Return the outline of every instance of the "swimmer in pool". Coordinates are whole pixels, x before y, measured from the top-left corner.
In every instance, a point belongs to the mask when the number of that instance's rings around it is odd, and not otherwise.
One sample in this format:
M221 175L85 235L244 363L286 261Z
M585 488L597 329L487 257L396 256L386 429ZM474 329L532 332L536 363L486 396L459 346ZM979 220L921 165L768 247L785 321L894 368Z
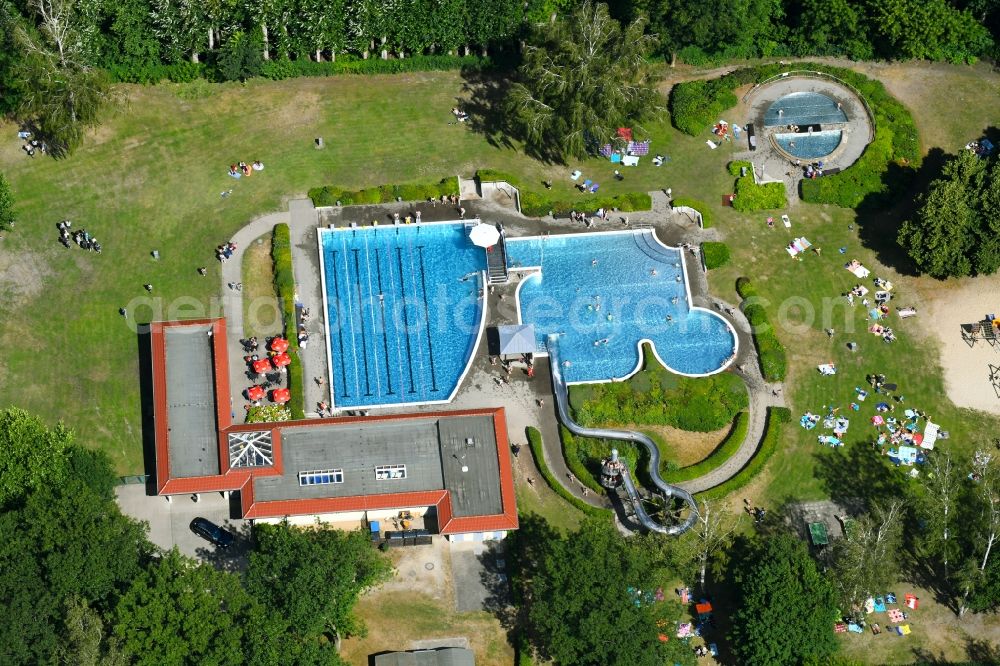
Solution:
M597 266L598 262L598 261L596 258L592 260L591 265L593 266Z
M658 274L656 269L652 269L650 272L650 273L652 276L656 276Z

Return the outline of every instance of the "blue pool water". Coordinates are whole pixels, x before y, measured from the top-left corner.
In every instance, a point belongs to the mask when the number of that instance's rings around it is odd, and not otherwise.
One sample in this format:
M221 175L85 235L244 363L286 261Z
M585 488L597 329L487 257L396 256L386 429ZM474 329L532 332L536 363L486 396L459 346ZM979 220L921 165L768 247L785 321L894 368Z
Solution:
M796 157L807 159L813 159L823 157L830 154L839 146L842 136L842 130L824 130L819 132L807 133L783 133L774 135L775 140L784 151Z
M788 94L771 104L765 113L764 124L769 127L775 126L829 124L843 123L847 122L847 117L834 100L822 94L813 92L797 92Z
M477 340L483 307L479 295L486 262L485 251L469 242L463 224L426 224L319 231L325 282L331 368L330 384L335 406L345 408L450 400L469 362Z
M651 339L661 360L675 372L694 375L711 373L722 368L734 351L736 342L730 326L720 317L708 311L690 308L678 250L658 244L650 230L630 232L571 235L506 240L510 267L540 266L542 271L525 279L519 290L519 311L521 322L534 324L539 345L549 333L563 333L559 343L562 357L571 363L562 370L568 382L590 382L623 377L634 372L640 360L638 341Z

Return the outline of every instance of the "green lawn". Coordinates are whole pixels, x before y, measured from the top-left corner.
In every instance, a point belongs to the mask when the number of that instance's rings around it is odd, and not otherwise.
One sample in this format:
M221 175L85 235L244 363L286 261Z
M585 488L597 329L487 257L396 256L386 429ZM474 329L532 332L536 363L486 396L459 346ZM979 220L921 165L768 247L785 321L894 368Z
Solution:
M136 321L218 314L219 279L212 249L255 216L284 207L287 200L318 184L352 187L421 180L488 167L516 172L531 184L552 179L555 190L572 191L567 171L579 167L607 193L672 187L675 193L708 201L734 256L731 264L712 273L712 289L735 301L734 281L747 273L768 300L771 318L788 322L779 333L789 350L792 369L788 394L795 414L833 402L845 406L866 372L880 370L899 383L909 403L924 408L953 433L952 447L971 448L973 429L996 420L971 419L945 402L932 345L919 338L920 319L895 324L901 341L888 346L863 331L863 321L855 319L856 333L848 335L840 322L833 340L826 339L821 321L793 329L801 318L786 298L818 308L857 281L839 266L847 258L858 258L875 271L905 286L892 272L879 269L873 255L847 227L855 221L853 211L801 205L790 211L796 235L805 234L825 252L793 263L782 248L789 238L784 229L768 230L761 215L742 215L718 204L734 183L724 167L737 147L731 143L709 151L704 136L688 137L672 129L666 119L648 124L654 151L669 154L672 160L659 169L645 161L616 183L611 164L599 159L552 166L525 156L517 147L498 146L463 125L449 125L449 110L462 93L463 81L458 73L424 73L370 78L346 77L219 85L209 97L185 101L175 85L131 89L131 106L100 128L74 156L61 161L26 158L15 140L0 145L0 169L10 178L19 202L19 225L2 243L9 265L33 268L0 273L0 315L5 355L0 357L1 407L11 403L73 426L84 443L107 450L123 474L142 470ZM791 426L786 437L786 450L775 458L771 497L818 496L828 491L815 474L817 463L842 454L820 450L813 436ZM57 244L55 223L67 217L91 232L105 247L101 256ZM972 122L1000 100L996 85L965 101L962 111ZM235 182L225 174L228 163L256 159L264 161L266 171ZM982 130L949 122L948 148ZM813 367L830 359L840 364L841 374L821 379ZM926 108L916 117L923 125L950 110L939 105L940 112L930 117ZM947 95L948 77L938 73L936 95ZM852 355L844 345L855 338L863 349ZM966 84L969 69L955 68L955 78ZM312 140L321 135L328 147L315 151ZM865 430L860 420L854 420L852 438ZM118 316L118 308L129 304L129 321ZM141 288L146 281L155 285L150 299ZM16 128L5 124L0 135L12 137ZM208 278L197 275L196 267L209 266ZM850 249L845 257L835 251L844 244ZM152 249L160 250L160 261L149 258Z
M4 264L20 269L0 272L0 317L5 354L0 359L0 407L15 403L53 422L61 420L73 426L82 442L108 451L122 474L143 470L136 321L220 314L218 268L212 250L256 215L283 208L289 197L302 196L311 185L334 184L352 187L423 180L490 167L519 172L529 183L552 179L556 190L572 191L567 167L542 164L514 148L497 147L465 126L447 124L464 82L457 73L423 73L414 75L309 79L214 86L211 96L193 100L181 99L182 86L130 87L131 105L96 131L68 160L28 159L20 149L13 125L1 125L0 169L9 177L18 200L19 224L3 241ZM630 169L625 182L615 182L607 160L573 163L610 193L667 186L672 167ZM101 241L105 252L99 255L59 246L55 224L66 217ZM225 174L230 162L263 160L265 171L235 182ZM662 150L673 132L664 123L652 125L654 146ZM314 150L313 139L322 136L327 148ZM209 266L207 278L196 273L198 266ZM160 250L159 262L149 257L152 249ZM117 312L128 305L128 322ZM144 283L155 286L147 298Z

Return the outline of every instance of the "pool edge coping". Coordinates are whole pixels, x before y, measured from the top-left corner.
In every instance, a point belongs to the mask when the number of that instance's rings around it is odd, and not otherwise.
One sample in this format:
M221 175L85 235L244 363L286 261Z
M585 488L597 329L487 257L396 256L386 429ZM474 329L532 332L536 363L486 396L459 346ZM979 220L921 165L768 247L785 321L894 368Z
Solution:
M488 310L487 291L486 285L487 277L486 270L476 271L480 281L482 295L477 300L480 310L478 326L474 344L470 348L463 370L449 396L440 400L343 406L337 406L333 396L333 368L330 338L327 336L325 347L327 362L328 388L330 401L329 406L331 411L382 409L402 407L418 407L451 403L461 388L472 366L486 327L486 318ZM324 307L323 318L325 330L329 335L331 330L328 321L328 295L325 276L325 261L322 243L323 233L362 229L376 229L380 226L393 228L397 226L413 227L419 225L442 224L463 225L480 218L473 218L469 220L463 220L424 222L408 225L370 225L338 228L321 227L317 228L317 250L319 255L322 293Z

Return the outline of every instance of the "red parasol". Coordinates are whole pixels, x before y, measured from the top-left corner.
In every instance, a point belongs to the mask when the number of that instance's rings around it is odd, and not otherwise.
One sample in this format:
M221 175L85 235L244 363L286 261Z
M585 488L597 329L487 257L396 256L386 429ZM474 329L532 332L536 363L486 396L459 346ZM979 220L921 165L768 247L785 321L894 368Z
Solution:
M283 404L289 402L290 398L290 393L289 389L285 388L281 388L273 390L271 398L273 402Z
M271 341L270 348L274 351L281 353L285 352L289 348L289 344L287 340L281 337L276 337Z
M275 367L280 368L287 366L291 363L291 359L287 353L283 353L273 356L271 360Z
M253 362L253 368L256 374L263 374L272 368L269 359L259 359Z
M263 398L265 394L265 390L261 386L255 385L250 387L247 391L248 396L250 400L255 401L259 400Z

